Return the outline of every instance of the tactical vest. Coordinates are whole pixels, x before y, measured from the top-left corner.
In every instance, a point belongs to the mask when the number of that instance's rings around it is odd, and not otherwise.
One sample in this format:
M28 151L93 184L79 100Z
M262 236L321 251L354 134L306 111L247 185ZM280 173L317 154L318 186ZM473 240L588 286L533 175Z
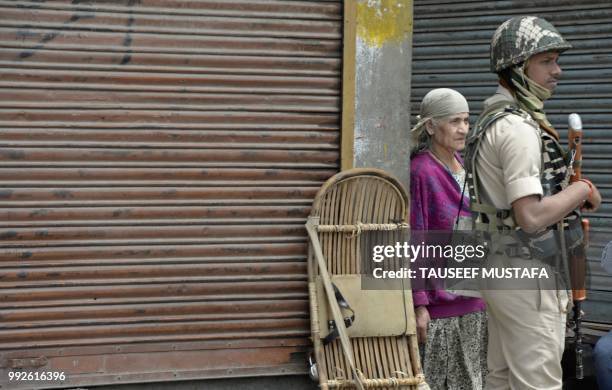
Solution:
M511 209L497 209L493 205L484 203L478 188L479 178L475 163L479 147L487 130L493 123L507 115L518 115L524 118L531 117L527 112L512 105L506 101L495 103L481 115L469 134L466 143L465 156L466 178L468 185L470 197L470 206L472 213L472 228L477 236L485 242L490 243L493 234L508 234L518 238L518 242L505 249L505 253L511 256L540 259L545 261L557 257L563 245L566 250L573 248L582 242L582 230L580 226L580 212L576 209L563 219L564 236L562 240L557 225L548 226L544 231L533 234L529 234L522 230L516 222ZM570 174L568 168L571 164L558 141L546 132L541 131L541 168L540 179L543 190L545 196L551 196L561 191L568 186Z

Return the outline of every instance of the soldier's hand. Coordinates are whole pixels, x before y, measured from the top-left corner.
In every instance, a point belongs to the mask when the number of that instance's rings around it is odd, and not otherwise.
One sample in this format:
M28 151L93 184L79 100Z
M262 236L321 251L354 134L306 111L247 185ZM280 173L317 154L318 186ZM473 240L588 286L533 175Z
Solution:
M425 343L427 335L428 324L430 321L430 316L428 311L425 306L420 306L415 309L416 322L417 334L418 343L423 344Z
M600 193L595 185L592 185L592 192L585 202L581 209L586 212L593 212L597 210L600 206L602 201L602 198Z

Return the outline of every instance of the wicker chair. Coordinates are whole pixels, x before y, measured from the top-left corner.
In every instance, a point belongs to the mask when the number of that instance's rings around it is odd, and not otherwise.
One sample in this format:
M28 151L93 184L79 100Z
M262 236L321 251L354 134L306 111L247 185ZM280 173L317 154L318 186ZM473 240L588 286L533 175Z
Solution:
M377 321L382 324L400 321L401 331L391 331L388 335L376 327L352 332L351 322L346 316L348 305L369 303L372 308L391 302L379 294L359 288L343 301L345 292L340 284L341 278L355 279L371 272L372 258L371 250L374 243L391 243L407 238L408 227L409 199L401 184L383 171L375 169L352 169L340 173L329 179L318 192L306 225L310 240L308 264L312 340L314 345L314 356L311 368L311 376L317 378L321 389L351 388L362 389L428 389L423 376L420 363L409 279L402 280L403 287L399 290L387 291L385 296L402 297L394 318L372 318L372 313L355 311L355 325L360 321ZM399 266L396 258L380 264L389 269ZM335 328L338 337L330 341L325 339Z

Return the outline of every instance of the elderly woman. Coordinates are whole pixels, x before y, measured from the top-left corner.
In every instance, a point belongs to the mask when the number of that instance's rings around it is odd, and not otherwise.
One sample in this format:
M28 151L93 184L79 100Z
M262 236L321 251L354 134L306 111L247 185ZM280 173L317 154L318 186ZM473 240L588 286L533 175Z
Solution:
M412 130L414 148L411 153L411 228L414 236L426 230L451 231L458 216L469 216L469 199L465 181L465 171L458 152L464 148L469 125L469 108L466 99L458 92L451 89L441 88L430 91L422 101L417 124ZM432 287L414 287L413 298L415 308L418 338L421 345L423 369L431 389L483 389L486 372L486 347L487 331L485 305L482 299L456 295L437 286Z

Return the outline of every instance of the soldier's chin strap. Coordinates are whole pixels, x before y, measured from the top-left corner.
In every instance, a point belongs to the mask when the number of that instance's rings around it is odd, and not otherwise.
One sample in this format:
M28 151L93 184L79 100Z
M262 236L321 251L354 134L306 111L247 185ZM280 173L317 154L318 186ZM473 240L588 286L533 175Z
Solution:
M537 121L541 128L558 141L559 139L559 134L548 120L546 115L543 109L544 101L548 99L552 96L552 92L546 88L540 85L527 76L524 69L526 62L522 66L518 65L511 68L511 81L512 85L510 89L513 93L518 103L519 107L531 115L531 117Z

